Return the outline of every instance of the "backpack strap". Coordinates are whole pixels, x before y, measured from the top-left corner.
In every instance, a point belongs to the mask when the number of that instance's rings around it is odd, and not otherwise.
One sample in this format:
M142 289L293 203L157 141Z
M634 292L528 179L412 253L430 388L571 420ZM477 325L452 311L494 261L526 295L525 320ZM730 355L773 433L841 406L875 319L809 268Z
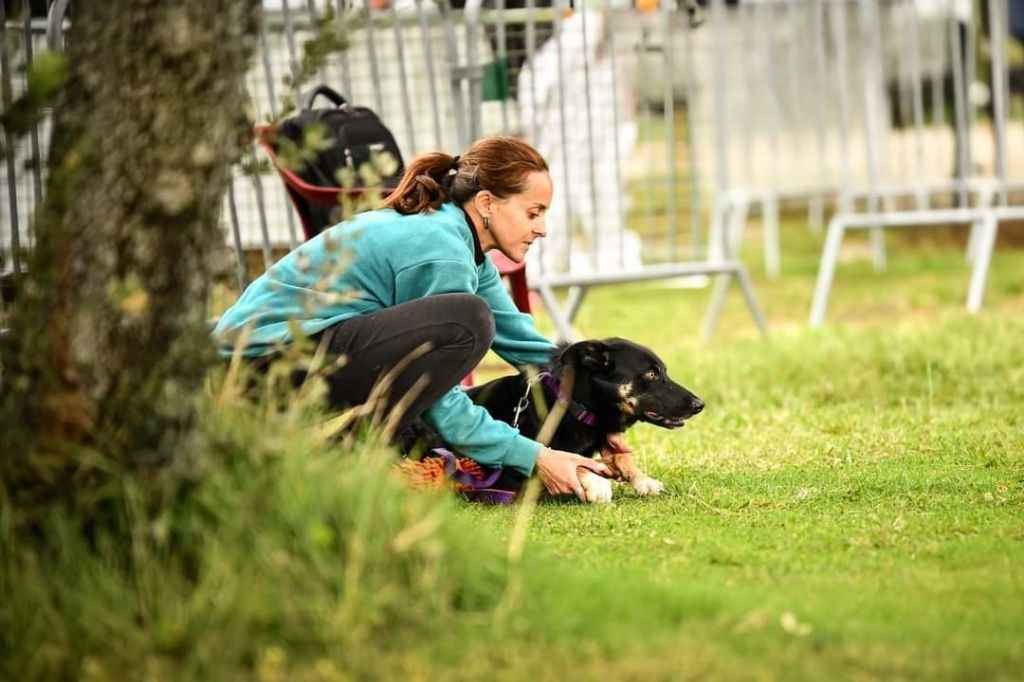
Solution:
M348 104L347 100L335 90L324 84L320 84L313 90L307 99L304 110L308 111L313 109L314 100L319 96L323 96L330 100L336 107L342 107Z

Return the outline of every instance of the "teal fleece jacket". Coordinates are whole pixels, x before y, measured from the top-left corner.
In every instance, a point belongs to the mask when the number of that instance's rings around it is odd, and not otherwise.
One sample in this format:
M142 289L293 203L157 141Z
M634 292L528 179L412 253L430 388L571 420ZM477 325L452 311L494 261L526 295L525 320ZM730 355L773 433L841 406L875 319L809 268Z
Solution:
M546 363L554 345L537 332L531 316L519 312L508 294L493 263L483 253L463 208L448 202L435 211L416 215L401 215L390 209L371 211L330 228L285 256L247 287L235 304L221 317L214 330L222 355L230 356L238 340L245 338L244 356L262 356L293 340L293 330L311 336L344 320L431 295L450 293L473 293L486 300L495 315L496 335L491 348L504 360L515 366ZM459 387L454 387L426 411L423 418L447 443L486 467L510 466L529 476L541 446L506 424L492 419L484 409L474 404Z

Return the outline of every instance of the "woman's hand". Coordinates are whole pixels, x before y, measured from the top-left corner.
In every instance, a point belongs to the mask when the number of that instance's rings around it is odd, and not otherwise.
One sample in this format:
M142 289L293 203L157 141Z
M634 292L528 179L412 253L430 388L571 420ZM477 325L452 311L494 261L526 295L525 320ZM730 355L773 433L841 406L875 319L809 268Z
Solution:
M609 476L610 472L607 466L601 462L572 453L543 447L537 457L536 466L538 474L547 491L553 495L574 495L581 499L585 499L585 493L576 468L583 468L602 476Z

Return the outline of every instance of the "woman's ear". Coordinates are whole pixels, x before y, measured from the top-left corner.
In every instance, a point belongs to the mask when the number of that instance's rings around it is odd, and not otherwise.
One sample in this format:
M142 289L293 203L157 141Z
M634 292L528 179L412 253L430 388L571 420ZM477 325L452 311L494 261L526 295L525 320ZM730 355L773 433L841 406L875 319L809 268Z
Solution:
M480 216L490 218L492 209L493 195L487 190L479 190L474 197L474 205Z

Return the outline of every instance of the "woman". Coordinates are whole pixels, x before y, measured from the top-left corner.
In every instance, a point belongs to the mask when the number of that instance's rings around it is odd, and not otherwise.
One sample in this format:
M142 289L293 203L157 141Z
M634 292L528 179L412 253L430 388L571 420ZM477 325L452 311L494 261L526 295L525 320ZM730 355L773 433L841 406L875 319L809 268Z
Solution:
M549 493L583 495L577 467L608 475L603 464L576 454L545 448L491 417L460 390L458 382L476 366L489 348L514 366L545 363L554 345L535 330L532 317L517 311L486 252L495 248L515 262L522 262L531 243L546 234L545 217L553 192L546 162L532 146L516 138L497 136L481 139L460 157L439 153L420 155L409 165L398 188L386 200L384 209L364 213L329 229L297 248L252 283L214 329L226 354L240 341L246 357L262 357L293 341L293 329L316 339L328 354L347 357L345 365L326 378L331 406L339 409L364 403L382 375L391 371L393 381L385 399L388 412L397 405L403 410L395 432L400 433L419 415L459 452L488 467L512 467L529 476L535 467Z

